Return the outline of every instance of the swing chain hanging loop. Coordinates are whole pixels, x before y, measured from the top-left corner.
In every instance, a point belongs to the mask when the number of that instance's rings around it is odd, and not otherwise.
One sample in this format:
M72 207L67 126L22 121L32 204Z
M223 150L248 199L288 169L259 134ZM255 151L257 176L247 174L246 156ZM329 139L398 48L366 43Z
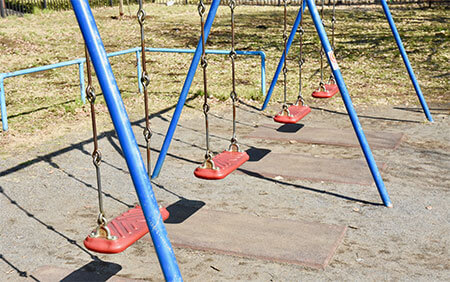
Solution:
M116 240L117 238L117 236L112 236L110 230L107 226L107 221L105 217L104 218L104 214L100 213L97 219L98 226L97 226L96 230L91 233L90 236L91 237L96 238L100 238L98 237L104 238L108 240Z
M143 71L141 75L141 83L145 90L147 88L150 83L150 81L147 71Z
M137 14L138 21L140 26L140 31L141 51L140 49L142 63L141 84L143 88L144 96L144 103L145 125L143 133L146 143L147 167L147 171L150 178L151 172L151 164L150 143L152 135L149 118L148 92L148 87L150 83L150 79L147 70L146 64L145 41L144 22L145 24L146 13L143 7L143 0L139 0L139 8Z
M198 12L201 18L201 21L203 21L203 17L206 10L206 8L202 0L200 0L197 9L198 7Z
M235 6L236 8L236 0L229 0L229 6L231 10L232 14L234 11Z
M93 87L91 86L93 85L88 84L85 90L86 96L87 98L89 103L94 104L96 99L95 91Z
M206 69L208 65L207 59L206 56L202 56L201 61L201 67L204 69Z
M153 136L153 132L152 132L151 128L146 128L148 127L144 128L143 134L146 141L147 142L149 142L152 136Z
M93 154L92 152L93 164L96 166L94 167L99 167L101 163L102 159L102 155L100 150L98 149L94 149Z
M295 104L298 105L300 101L301 102L302 106L305 105L305 103L304 99L302 95L302 69L303 65L305 62L303 56L303 35L304 37L303 20L304 13L303 6L303 1L305 0L301 0L300 7L301 11L300 12L301 16L299 28L299 58L298 62L299 66L299 92L297 100Z
M139 5L139 9L137 13L137 18L140 25L144 25L146 14L146 13L142 6L141 1L140 1Z

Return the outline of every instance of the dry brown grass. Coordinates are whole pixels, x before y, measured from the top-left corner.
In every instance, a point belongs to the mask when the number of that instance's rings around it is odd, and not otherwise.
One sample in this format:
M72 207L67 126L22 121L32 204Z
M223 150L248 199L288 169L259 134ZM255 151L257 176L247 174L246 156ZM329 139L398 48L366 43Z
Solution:
M357 105L414 105L418 102L381 9L376 7L343 7L337 9L337 55L342 72L353 101ZM89 108L81 103L79 95L78 68L74 66L35 74L5 79L5 88L10 131L0 133L0 144L2 148L18 148L29 147L49 139L53 139L72 130L90 130L89 119ZM72 11L40 13L19 18L11 17L0 20L0 72L7 72L79 58L84 55L83 42ZM449 103L449 97L446 92L449 87L449 36L447 11L443 9L399 9L392 10L412 64L428 102ZM282 8L241 6L236 9L237 33L237 50L263 50L267 56L267 78L269 83L274 72L282 47ZM199 22L196 6L166 6L148 4L146 26L147 46L152 47L181 48L195 48L199 33ZM151 112L175 105L190 63L191 55L181 54L160 54L150 53L147 62L151 80ZM96 8L94 14L107 51L111 52L139 46L138 24L134 16L127 16L120 20L114 18L117 13L116 8ZM143 109L142 96L137 94L136 62L134 53L110 59L131 119L142 117ZM260 104L260 73L258 57L239 57L237 62L238 76L238 95L252 104ZM230 63L227 56L210 55L208 72L210 93L220 100L226 100L230 91ZM318 42L309 16L305 18L306 33L305 44L306 62L304 72L304 91L309 94L318 84ZM220 7L207 46L212 49L230 49L229 11L227 7ZM289 95L293 101L297 91L297 66L296 59L298 48L296 43L289 56ZM343 106L340 98L323 101L313 100L306 94L308 104L339 108ZM100 125L110 121L101 95L98 105ZM200 93L202 88L199 71L191 88L191 93ZM272 104L281 99L281 84L276 90ZM289 22L293 23L297 8L289 8ZM199 107L201 98L189 103ZM138 6L131 6L130 10L134 12ZM101 90L96 84L97 94ZM331 11L327 10L328 20Z

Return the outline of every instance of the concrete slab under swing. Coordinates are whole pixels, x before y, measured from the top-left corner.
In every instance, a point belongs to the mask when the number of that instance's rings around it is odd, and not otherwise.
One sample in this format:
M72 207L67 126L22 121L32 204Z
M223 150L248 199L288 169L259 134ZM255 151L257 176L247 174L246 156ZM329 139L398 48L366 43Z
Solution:
M296 141L300 143L316 144L331 145L349 147L360 147L359 142L353 129L321 128L317 128L301 125L303 124L288 124L280 126L279 124L272 123L274 124L263 124L256 128L247 138L253 138L274 140L287 141ZM399 146L404 134L400 133L365 131L366 138L371 148L384 149L395 149Z
M248 174L258 177L259 176L272 178L281 177L292 180L305 180L319 182L344 183L348 184L369 185L375 184L366 161L358 159L339 159L319 158L311 156L297 154L283 153L275 153L271 152L259 158L254 156L258 154L258 149L253 152L249 149L250 160L255 159L259 161L248 161L239 168L237 172ZM384 163L377 163L380 173L387 167Z
M255 258L270 261L295 264L319 269L323 269L330 261L342 239L346 230L345 226L318 223L301 220L294 220L267 218L205 209L201 209L183 221L172 224L166 222L166 227L172 244L176 247L188 248L235 256ZM151 236L145 236L148 240Z

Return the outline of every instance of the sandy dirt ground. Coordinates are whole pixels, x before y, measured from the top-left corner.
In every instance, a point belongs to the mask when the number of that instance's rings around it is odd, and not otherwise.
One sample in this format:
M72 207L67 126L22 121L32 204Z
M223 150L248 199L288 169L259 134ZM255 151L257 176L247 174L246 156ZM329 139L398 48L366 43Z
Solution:
M237 257L179 248L174 249L185 281L236 281L378 280L450 281L450 215L448 207L450 202L450 130L449 105L433 105L434 124L426 122L424 115L413 108L371 107L356 107L364 130L405 133L405 137L397 150L379 149L373 151L376 160L387 163L383 178L394 205L392 209L383 207L375 185L369 186L265 178L235 172L222 181L206 181L195 178L192 172L202 159L204 152L204 123L202 113L197 109L185 108L160 177L153 182L154 191L160 204L169 205L183 198L205 202L208 209L273 218L296 219L348 226L347 231L330 264L323 270L242 257ZM141 240L122 253L115 255L94 254L83 247L83 240L95 225L98 210L95 171L91 161L92 141L89 127L35 148L28 152L14 152L14 157L0 159L0 204L1 208L0 233L0 281L36 280L33 274L43 266L60 267L75 272L92 266L99 271L113 271L120 277L140 280L161 281L163 276L150 240ZM270 117L278 106L272 105L268 112L262 113L243 102L238 109L238 137L243 149L260 148L282 153L299 153L319 157L355 159L363 159L362 149L242 138L259 125L271 122ZM125 162L121 155L119 142L111 128L102 128L100 142L103 155L102 173L107 215L114 216L123 212L138 201ZM227 147L231 133L231 113L222 106L213 108L211 118L211 147L216 153ZM344 109L313 108L312 113L301 121L306 127L352 128ZM156 158L172 113L168 111L152 117L154 134L152 158ZM133 122L133 126L144 157L143 123L132 110L128 109Z

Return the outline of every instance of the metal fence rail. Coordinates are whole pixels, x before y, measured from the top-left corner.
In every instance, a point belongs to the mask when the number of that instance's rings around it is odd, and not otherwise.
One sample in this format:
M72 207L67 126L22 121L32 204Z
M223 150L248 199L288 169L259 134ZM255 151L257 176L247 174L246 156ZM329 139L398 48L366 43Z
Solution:
M5 93L4 80L8 78L59 68L74 65L78 65L79 74L80 90L81 101L85 104L85 88L84 69L85 57L73 60L67 61L49 65L30 68L12 72L0 73L0 112L3 131L8 131L8 123L6 105L6 97ZM261 64L261 94L264 95L266 91L265 89L266 79L266 66L265 62L266 56L263 51L246 51L236 50L237 55L246 56L259 56ZM130 49L109 53L108 52L107 57L112 57L132 53L136 53L137 77L140 82L142 73L141 68L140 47L136 47ZM174 53L194 53L195 49L180 49L158 48L146 48L145 52ZM228 55L230 51L228 50L209 50L205 50L206 54ZM142 84L138 82L139 92L142 92Z

